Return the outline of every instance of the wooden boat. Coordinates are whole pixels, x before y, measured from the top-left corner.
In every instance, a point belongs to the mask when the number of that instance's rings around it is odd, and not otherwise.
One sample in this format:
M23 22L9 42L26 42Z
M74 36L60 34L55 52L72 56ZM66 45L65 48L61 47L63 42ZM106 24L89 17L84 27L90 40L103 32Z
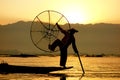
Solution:
M72 68L72 66L64 68L62 67L53 67L55 66L47 67L40 67L26 66L22 66L14 65L10 65L6 63L1 63L0 66L0 73L35 73L46 74L52 71L56 71L68 69Z

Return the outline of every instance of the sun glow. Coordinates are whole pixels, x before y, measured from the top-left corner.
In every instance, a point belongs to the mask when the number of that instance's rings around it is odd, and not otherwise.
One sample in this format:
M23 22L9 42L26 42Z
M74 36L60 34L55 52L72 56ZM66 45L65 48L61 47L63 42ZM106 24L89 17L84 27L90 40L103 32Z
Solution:
M76 12L71 12L67 14L66 15L66 16L70 23L86 23L86 21L84 16Z
M70 23L87 23L88 19L87 14L86 16L85 11L83 11L74 7L75 8L73 8L69 10L68 11L68 7L63 14L64 14Z
M95 23L107 22L108 23L120 23L120 4L119 6L120 0L87 0L52 0L52 4L50 4L51 2L51 0L1 0L0 5L0 24L5 24L12 23L19 20L24 20L26 21L33 20L33 19L36 15L37 14L45 10L53 10L57 11L61 13L67 18L70 23L78 23L82 24ZM27 4L28 3L30 4Z

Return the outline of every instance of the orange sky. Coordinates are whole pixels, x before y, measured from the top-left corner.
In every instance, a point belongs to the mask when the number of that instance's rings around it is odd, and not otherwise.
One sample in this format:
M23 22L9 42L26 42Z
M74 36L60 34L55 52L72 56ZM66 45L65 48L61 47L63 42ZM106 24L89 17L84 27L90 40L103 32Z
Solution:
M82 23L80 24L95 23L103 22L110 23L120 23L120 0L0 0L0 24L6 24L15 22L21 20L28 21L33 20L36 15L41 12L45 10L54 10L59 12L65 15L69 21L69 22L74 23Z

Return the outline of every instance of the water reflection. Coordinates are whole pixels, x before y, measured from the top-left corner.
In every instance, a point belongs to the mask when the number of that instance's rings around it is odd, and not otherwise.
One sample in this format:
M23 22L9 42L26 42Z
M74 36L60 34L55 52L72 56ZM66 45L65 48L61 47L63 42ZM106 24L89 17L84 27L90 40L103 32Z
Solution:
M67 80L66 77L69 77L67 75L63 74L60 76L60 80ZM78 80L81 80L84 76L84 74L82 74L79 78Z
M64 75L60 77L60 80L66 80L66 75L65 77Z
M79 80L80 80L84 77L84 73L80 76Z

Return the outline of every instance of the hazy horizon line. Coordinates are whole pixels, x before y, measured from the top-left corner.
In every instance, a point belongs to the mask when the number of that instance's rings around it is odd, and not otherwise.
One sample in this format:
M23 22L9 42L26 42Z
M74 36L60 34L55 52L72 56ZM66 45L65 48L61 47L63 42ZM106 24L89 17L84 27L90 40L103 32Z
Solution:
M120 23L114 23L110 22L112 23L108 22L102 22L90 23L81 23L77 22L79 23L69 23L72 24L83 24L84 25L91 24L95 25L93 24L120 24ZM1 26L12 24L20 22L34 22L32 21L19 20L19 21L9 23L5 23L5 24L0 23L0 25L3 25Z

